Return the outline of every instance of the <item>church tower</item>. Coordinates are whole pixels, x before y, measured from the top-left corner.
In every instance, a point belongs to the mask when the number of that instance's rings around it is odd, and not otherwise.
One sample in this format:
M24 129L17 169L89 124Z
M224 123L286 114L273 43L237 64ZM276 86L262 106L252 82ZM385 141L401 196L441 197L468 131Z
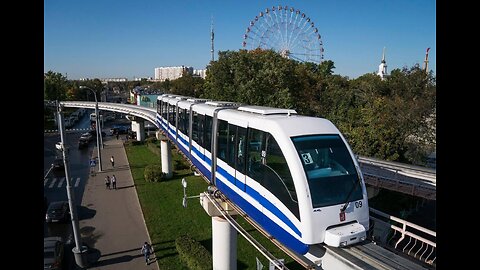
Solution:
M383 51L382 60L380 65L379 66L377 75L381 77L382 80L384 80L387 75L387 65L385 59L385 48L384 46Z

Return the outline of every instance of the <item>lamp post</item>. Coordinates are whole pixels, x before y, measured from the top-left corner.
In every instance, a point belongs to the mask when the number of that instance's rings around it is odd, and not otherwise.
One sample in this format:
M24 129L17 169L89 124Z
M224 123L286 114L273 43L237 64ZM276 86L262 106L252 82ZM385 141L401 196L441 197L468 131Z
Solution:
M91 90L95 98L95 102L96 128L97 144L98 156L98 164L99 162L98 172L102 172L101 152L100 144L101 145L102 144L103 146L103 142L99 141L101 140L101 136L99 122L98 102L97 99L96 94L93 89L90 88L86 86L80 86L80 89L86 89Z
M75 200L74 192L72 192L71 180L69 174L69 163L67 154L68 150L65 146L65 134L63 114L62 110L63 106L57 101L58 125L60 131L61 141L61 148L65 170L65 175L67 186L66 186L71 219L74 238L76 246L72 249L77 265L81 267L86 267L88 263L86 255L87 255L87 246L81 246L80 237L78 232L79 230L77 211Z

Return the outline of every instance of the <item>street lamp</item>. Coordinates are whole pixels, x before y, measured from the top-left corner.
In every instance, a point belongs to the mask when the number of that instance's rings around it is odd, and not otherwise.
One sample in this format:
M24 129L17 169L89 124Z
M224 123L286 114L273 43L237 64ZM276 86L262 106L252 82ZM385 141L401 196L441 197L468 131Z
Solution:
M70 212L73 232L75 243L76 246L72 249L77 265L81 267L86 267L88 263L86 255L87 255L87 247L81 245L79 230L77 211L75 200L74 192L72 192L71 179L69 173L69 161L67 155L68 150L65 145L65 132L63 114L63 106L58 101L57 104L58 123L61 139L61 148L65 170L65 175L67 186L67 194Z
M95 98L95 102L96 128L97 144L98 154L98 164L99 162L98 172L102 172L101 152L100 144L101 145L103 145L103 142L99 141L101 140L101 133L99 124L99 120L98 103L95 91L92 89L86 86L80 86L80 89L86 89L91 90Z

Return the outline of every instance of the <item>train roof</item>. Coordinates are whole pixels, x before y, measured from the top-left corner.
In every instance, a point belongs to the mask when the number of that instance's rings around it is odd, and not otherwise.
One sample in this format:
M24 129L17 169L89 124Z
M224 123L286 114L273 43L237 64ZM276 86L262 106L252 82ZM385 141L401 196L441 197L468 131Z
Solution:
M249 106L242 106L237 109L240 111L248 112L252 113L264 115L284 114L289 115L297 114L296 110L291 109L275 108L271 107L259 106L247 105Z
M278 130L290 137L311 134L340 134L339 130L334 126L332 122L327 119L300 115L287 112L290 110L283 111L287 113L272 113L276 110L272 110L270 114L254 113L233 109L221 110L218 116L221 119L228 119L228 122L242 126L245 126L248 122L248 126L256 129L268 131Z

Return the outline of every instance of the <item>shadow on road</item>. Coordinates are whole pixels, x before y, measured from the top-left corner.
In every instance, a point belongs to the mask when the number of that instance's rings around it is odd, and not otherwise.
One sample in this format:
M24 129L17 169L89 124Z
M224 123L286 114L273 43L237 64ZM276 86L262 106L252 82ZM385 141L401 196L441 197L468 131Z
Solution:
M96 214L97 211L93 209L88 208L84 206L78 206L78 219L81 220L89 219L93 218Z

